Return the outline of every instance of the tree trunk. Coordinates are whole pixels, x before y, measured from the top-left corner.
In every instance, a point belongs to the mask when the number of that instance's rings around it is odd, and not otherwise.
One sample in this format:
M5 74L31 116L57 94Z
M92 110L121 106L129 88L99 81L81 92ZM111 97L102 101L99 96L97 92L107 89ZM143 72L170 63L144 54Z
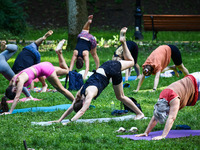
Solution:
M75 47L77 42L77 36L81 31L83 26L87 20L88 13L87 11L86 0L66 0L67 4L68 23L68 39L67 50L74 50Z

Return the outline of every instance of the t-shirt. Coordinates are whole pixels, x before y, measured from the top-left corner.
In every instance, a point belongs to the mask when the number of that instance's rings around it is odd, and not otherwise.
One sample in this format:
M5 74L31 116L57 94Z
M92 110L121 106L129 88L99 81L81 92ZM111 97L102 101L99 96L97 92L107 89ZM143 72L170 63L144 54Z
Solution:
M148 58L146 60L142 67L144 68L145 65L151 65L154 69L152 73L154 75L159 71L163 72L162 71L163 69L167 67L170 62L171 58L171 48L167 45L163 45L161 46L160 46L152 52Z

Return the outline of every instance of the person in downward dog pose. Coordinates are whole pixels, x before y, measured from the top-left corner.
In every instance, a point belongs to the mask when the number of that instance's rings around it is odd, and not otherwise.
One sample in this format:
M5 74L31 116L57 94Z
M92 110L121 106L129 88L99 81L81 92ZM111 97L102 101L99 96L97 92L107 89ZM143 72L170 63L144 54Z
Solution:
M6 46L6 41L2 41L1 44L1 50L2 52L0 54L0 72L9 82L15 74L7 62L17 51L18 50L18 46L14 44L7 44ZM30 94L27 88L23 87L22 92L26 95L27 99L28 100L34 99L33 98Z
M154 107L154 113L152 118L145 132L136 136L138 137L143 136L148 136L152 129L156 126L157 122L164 123L166 119L167 119L162 135L154 137L153 140L159 140L165 138L168 134L173 125L179 110L180 110L186 106L194 106L199 98L200 86L200 72L196 72L191 74L190 74L185 77L182 79L175 82L171 84L165 89L161 92L158 100Z
M23 49L18 55L16 59L12 68L15 73L16 74L25 69L32 66L33 65L40 63L41 59L40 52L39 54L38 48L47 38L53 34L53 31L51 30L49 30L45 35L41 37L32 43L24 47ZM41 92L46 92L47 88L47 84L45 83L45 79L44 77L40 77L39 80L42 84L42 88ZM31 90L35 89L34 88L34 82L32 82L31 86Z
M85 61L86 69L84 74L83 79L86 79L89 69L89 51L94 59L96 65L96 69L99 68L100 63L99 58L97 54L97 44L95 38L89 33L90 27L91 22L92 24L93 15L89 15L91 16L88 16L88 19L83 28L81 33L78 35L77 44L75 50L74 50L70 65L70 71L72 71L74 66L75 60L76 62L76 66L79 70L80 69L83 67L84 60Z
M128 97L124 95L123 88L123 83L122 78L121 71L131 67L134 65L134 60L131 55L127 47L126 42L125 34L127 30L127 28L125 27L121 29L120 34L120 40L122 44L124 50L123 54L124 58L124 60L116 61L111 60L106 62L99 67L93 75L89 77L89 78L79 91L77 92L75 100L67 111L63 114L59 120L53 121L54 122L60 122L73 111L77 112L75 116L70 121L74 121L80 118L86 111L88 109L93 98L96 99L100 94L107 86L109 83L110 78L112 79L113 87L115 94L117 99L121 101L136 113L135 120L144 118L144 115L140 110Z
M60 67L53 66L50 62L42 62L32 66L22 71L14 76L10 82L9 86L6 90L6 97L10 98L8 99L13 99L14 97L14 101L9 112L5 112L4 114L11 114L16 106L21 94L22 88L23 86L27 87L26 86L30 85L32 81L36 78L44 76L46 76L46 77L50 84L54 86L56 90L63 94L65 96L71 101L75 100L74 99L74 97L71 92L64 88L59 80L58 76L60 76L68 74L69 70L67 65L63 57L62 52L62 48L65 41L66 40L61 40L63 41L60 41L55 51L56 51L57 54L59 59L59 65Z
M138 53L138 47L136 43L132 41L126 41L127 46L131 54L134 59L134 67L137 74L137 76L136 81L138 78L139 80L141 76L140 73L140 67L137 63ZM114 54L112 58L112 60L121 60L125 59L123 57L123 48L121 44L114 53ZM126 70L125 75L125 81L128 81L128 77L130 76L131 72L131 68L130 68Z
M176 76L180 76L179 75L176 68L183 72L184 75L188 75L189 73L187 69L183 64L181 54L179 50L176 46L172 45L162 45L160 46L152 52L143 65L143 73L140 79L136 90L134 90L134 92L138 92L145 78L145 76L148 76L152 74L155 75L154 85L153 88L152 92L155 92L157 88L159 81L160 73L171 69L175 71ZM169 62L170 63L171 57L175 65L171 66L168 66Z

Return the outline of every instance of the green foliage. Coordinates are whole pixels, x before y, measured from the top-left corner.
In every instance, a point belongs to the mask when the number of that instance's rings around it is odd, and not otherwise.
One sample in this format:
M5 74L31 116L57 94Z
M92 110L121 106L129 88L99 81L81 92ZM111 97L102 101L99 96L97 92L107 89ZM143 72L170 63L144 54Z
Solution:
M31 125L31 122L35 122L57 120L65 112L62 110L44 113L44 112L33 112L15 114L4 116L0 116L0 134L1 138L0 147L1 150L19 149L24 149L23 144L23 140L26 140L28 147L42 150L49 149L58 149L62 150L69 149L136 149L200 149L199 141L200 137L198 136L175 139L168 139L157 141L134 141L127 139L123 139L115 136L121 134L133 134L131 133L115 133L122 125L125 129L129 129L134 126L140 130L136 133L144 132L148 124L153 113L153 107L157 100L161 91L171 83L183 78L182 73L179 78L174 76L170 78L160 78L160 80L157 91L153 93L148 92L153 88L154 76L153 75L146 79L145 79L140 91L136 95L132 91L137 88L138 81L129 81L130 85L130 88L124 88L124 92L126 96L135 98L140 104L145 115L149 119L137 121L132 120L115 122L114 120L106 123L100 123L96 122L91 124L85 123L72 123L67 126L63 126L62 124L56 124L49 126L41 126ZM120 109L120 101L116 100L112 85L110 83L97 99L92 101L92 105L96 106L96 108L89 109L82 117L81 119L113 117L111 114L111 101L114 101L116 109ZM183 62L191 74L193 72L199 71L200 46L198 42L192 42L186 43L178 41L180 42L169 42L172 44L176 44L181 51ZM31 101L24 103L22 102L17 104L16 109L35 107L51 106L70 103L63 95L58 92L53 93L49 92L45 93L37 93L31 92L32 96L44 100L35 102ZM172 128L174 130L176 125L185 124L189 125L194 130L199 130L200 114L200 101L194 106L185 108L179 112L176 120ZM170 43L164 42L145 42L138 45L139 49L138 64L141 66L152 51L153 50L160 45ZM57 66L59 65L57 57L52 49L55 45L43 44L39 49L41 53L41 61L48 61ZM97 48L97 52L100 59L101 64L108 60L110 60L116 48L114 47L102 48ZM0 83L1 85L0 92L1 97L8 85L8 81L0 74ZM72 51L63 51L64 57L69 66L72 55ZM19 45L19 50L12 58L8 60L9 65L12 66L17 55L24 46ZM95 62L90 54L90 72L95 68ZM158 124L152 131L163 130L164 125ZM73 118L74 112L65 119ZM35 86L41 87L41 83L35 83ZM48 82L48 88L53 88ZM73 91L72 94L75 95L77 91ZM131 75L137 75L133 71ZM170 66L174 63L171 61ZM23 93L20 97L24 97ZM117 35L114 32L113 35Z
M21 34L25 31L26 27L25 15L27 15L23 12L23 8L19 5L20 4L15 2L15 3L11 0L0 0L0 27L1 29L6 30L14 34Z

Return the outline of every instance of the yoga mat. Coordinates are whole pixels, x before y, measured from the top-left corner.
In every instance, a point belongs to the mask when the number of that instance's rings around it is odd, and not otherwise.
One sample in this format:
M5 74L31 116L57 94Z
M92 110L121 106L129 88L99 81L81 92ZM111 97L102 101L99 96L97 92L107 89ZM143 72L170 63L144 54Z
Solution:
M166 138L178 138L182 137L195 136L200 136L200 130L170 130L170 131ZM117 137L128 138L134 140L152 140L152 138L158 136L162 135L163 131L164 130L160 131L150 132L148 136L147 137L143 136L145 137L135 137L136 133L135 135L117 135Z
M108 122L112 120L117 121L121 121L133 119L135 116L136 115L127 115L129 116L125 116L110 118L103 118L87 119L79 119L76 121L74 122L80 122L93 123L97 121L100 123L104 122ZM49 121L45 122L33 122L30 124L35 125L47 126L53 124ZM65 123L69 122L69 119L68 119L61 121L61 123ZM143 118L146 119L147 119L147 117Z
M18 113L31 112L36 112L40 111L45 112L50 112L58 110L66 110L72 105L70 104L61 104L63 105L59 105L47 107L34 107L30 108L18 109L14 109L12 114Z
M128 81L132 81L136 79L138 77L136 76L129 76L128 79ZM122 77L123 82L125 82L125 77ZM151 77L149 76L145 76L145 78Z
M32 98L34 99L32 100L28 100L27 102L30 101L39 101L43 99ZM26 101L27 98L23 98L18 100L20 101L18 102L26 102ZM8 103L13 103L14 100L8 100L10 101L5 101Z

